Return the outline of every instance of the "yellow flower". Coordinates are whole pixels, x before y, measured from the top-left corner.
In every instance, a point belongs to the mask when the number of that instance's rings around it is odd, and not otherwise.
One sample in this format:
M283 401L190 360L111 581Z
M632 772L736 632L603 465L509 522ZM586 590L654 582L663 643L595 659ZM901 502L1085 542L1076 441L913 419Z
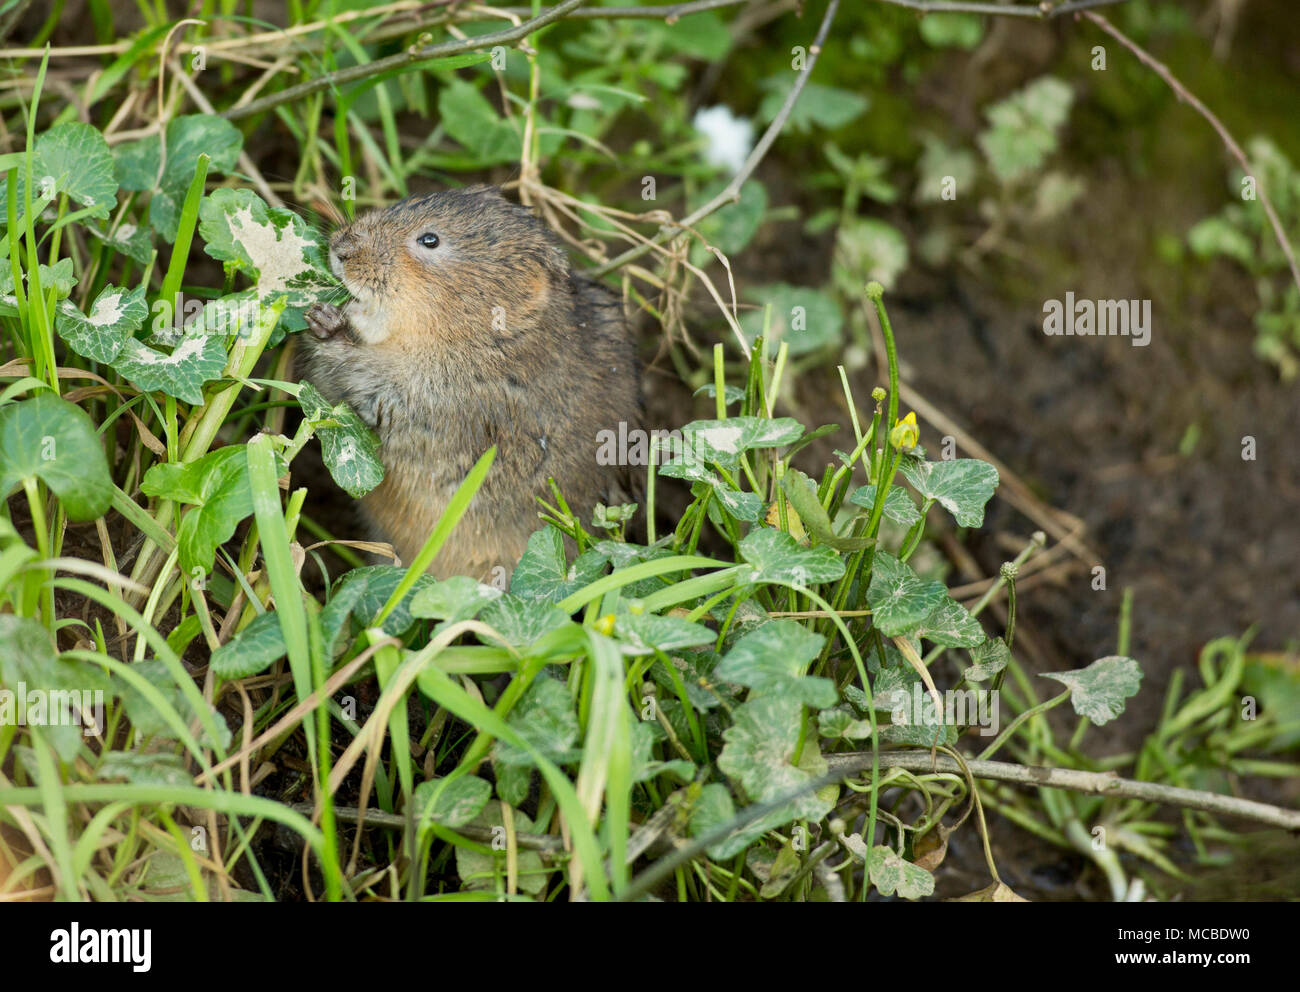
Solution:
M898 419L890 433L889 438L891 445L897 450L911 450L919 441L919 429L914 411L908 413L905 417Z

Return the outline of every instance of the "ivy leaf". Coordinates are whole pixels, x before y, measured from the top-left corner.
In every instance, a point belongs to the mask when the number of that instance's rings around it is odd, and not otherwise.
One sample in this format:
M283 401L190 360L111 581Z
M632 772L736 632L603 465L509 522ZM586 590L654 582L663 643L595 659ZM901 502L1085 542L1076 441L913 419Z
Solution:
M734 417L724 420L703 420L690 422L682 428L682 442L673 441L673 455L699 463L711 462L728 469L737 467L742 453L755 449L780 447L797 441L805 431L795 418Z
M103 134L91 125L79 122L68 122L53 127L37 137L33 151L33 197L66 194L70 199L91 211L90 217L107 217L115 204L118 186L112 155ZM24 195L23 180L19 179L18 193L20 206ZM7 196L7 184L0 181L0 196Z
M83 315L70 301L64 301L58 309L56 316L56 328L60 336L78 355L105 364L112 364L122 350L126 342L143 323L148 314L143 287L129 290L108 284L97 296L88 315Z
M187 769L182 755L158 751L129 751L109 750L104 752L95 770L96 779L103 782L121 778L134 785L178 787L176 786L193 786L193 775Z
M985 503L989 501L999 481L998 472L991 464L978 459L961 459L933 462L914 459L904 459L901 468L903 475L927 500L935 500L952 514L962 527L978 527L983 525Z
M719 783L710 783L702 788L698 798L691 809L690 832L693 837L702 837L734 820L737 816L733 800L726 786ZM720 862L733 858L769 830L782 825L791 819L786 809L782 808L765 815L744 827L731 833L708 848L709 856Z
M300 405L320 440L325 463L336 483L356 500L378 486L384 476L384 468L379 456L380 439L345 402L332 407L312 385L304 380L299 396Z
M165 163L159 136L153 135L119 147L115 152L117 174L124 189L136 191L153 191L149 214L151 226L169 243L175 238L184 201L195 174L199 154L207 154L210 158L208 174L228 174L233 170L242 147L242 134L232 123L216 115L196 114L173 118L167 125Z
M745 337L751 344L763 332L764 320L763 305L771 304L772 310L768 332L773 354L783 340L788 344L788 354L793 357L810 353L840 342L843 323L843 314L833 299L821 290L779 283L753 290L751 296L761 309L747 312L740 321Z
M921 514L907 491L902 486L891 486L886 495L882 514L897 523L909 528L921 519ZM851 503L869 510L873 509L876 496L876 485L868 484L857 488L849 497Z
M866 595L872 610L873 624L889 637L909 635L923 621L942 605L948 593L940 581L920 579L909 566L886 552L877 551L874 557L871 581Z
M246 467L246 445L240 444L221 448L189 463L177 464L166 463L153 466L145 474L140 487L146 495L192 504L182 517L178 531L178 550L182 568L189 574L211 572L217 546L230 539L239 523L253 512L251 488ZM288 470L283 457L277 454L277 469Z
M484 854L478 848L456 845L456 865L463 891L495 891L498 885L497 876L505 874L507 851ZM548 875L539 852L521 848L515 853L518 884L520 891L532 896L540 895L547 887ZM490 831L504 828L504 808L500 802L492 801L470 824ZM512 808L511 813L513 829L516 834L527 834L535 832L535 825L524 813Z
M222 679L229 680L244 678L264 671L287 653L287 649L278 616L271 610L257 616L241 631L211 653L210 665L215 675Z
M100 438L89 415L75 405L49 392L44 392L29 399L5 404L0 409L0 497L9 494L15 486L28 479L40 479L57 495L70 520L77 521L93 520L103 515L109 508L114 487Z
M502 591L465 576L456 576L436 582L419 591L411 600L410 609L413 616L423 618L434 618L451 624L475 618L487 604L502 596Z
M918 162L918 177L915 194L916 201L923 203L942 202L945 177L952 177L955 191L963 194L973 190L977 175L977 162L973 153L965 149L951 147L933 135L922 136L924 150Z
M432 800L432 807L426 817L434 823L453 829L466 825L479 816L491 798L491 784L485 780L471 775L462 775L444 784L445 778L436 778L419 784L414 790L412 801L416 816L424 818Z
M927 639L936 644L952 647L972 648L985 641L986 636L977 619L945 592L943 599L919 625L910 632L910 636Z
M750 532L739 544L739 551L742 558L754 568L753 582L782 582L802 586L814 585L836 580L843 576L845 568L844 562L834 550L828 547L809 549L801 547L788 533L769 528L760 528Z
M876 218L853 218L840 225L837 233L834 254L833 279L840 291L860 293L863 281L879 281L887 290L892 288L899 275L906 269L908 262L908 247L906 238L896 227Z
M132 687L123 685L116 689L134 731L140 739L156 738L171 741L174 730L161 716L153 703ZM184 720L193 719L194 709L183 693L162 661L156 658L134 663L132 668L143 678L153 684ZM208 711L213 720L218 736L214 742L203 721L199 723L198 739L208 746L225 750L230 746L231 734L223 716L214 708L208 705Z
M223 376L228 358L224 342L220 337L208 335L184 336L170 354L155 349L132 337L125 338L121 351L113 363L113 367L143 392L161 391L195 406L203 402L202 388L205 383Z
M972 665L963 672L963 678L969 682L980 682L990 680L1006 667L1011 659L1010 652L1001 638L991 638L971 649Z
M726 384L724 388L724 404L729 407L745 398L745 390L737 386ZM697 397L704 396L712 399L716 397L716 384L708 383L696 389L692 396Z
M525 599L511 593L503 595L487 604L479 616L482 621L496 630L507 642L522 651L526 651L533 646L546 634L572 624L572 620L562 609L547 601Z
M760 802L776 798L811 783L825 773L826 765L807 739L804 743L805 761L799 767L791 762L800 738L802 706L798 700L784 695L764 695L744 703L733 712L733 725L723 732L725 745L718 759L718 767L742 788L753 801ZM772 817L778 823L799 819L820 820L834 806L824 793L809 790L782 806Z
M934 891L934 877L930 872L901 858L891 847L877 845L871 849L868 861L868 872L872 883L883 896L890 896L896 893L906 899L916 899L931 895Z
M824 738L833 740L837 739L854 740L865 739L871 737L871 725L869 720L856 718L848 709L842 707L833 709L824 710L818 714L819 735Z
M720 658L714 651L688 651L670 658L670 662L680 680L692 708L701 713L720 706L722 701L734 695L726 686L717 685L713 672ZM656 661L650 670L651 677L656 684L671 694L676 692L676 685L672 675L662 661Z
M624 654L633 656L653 653L657 650L666 654L675 651L712 644L716 638L716 634L706 626L673 616L662 616L648 613L639 615L624 612L617 615L615 633L619 637Z
M337 608L357 617L362 623L368 625L384 606L406 574L406 568L389 565L375 565L352 569L338 580L329 605L322 612L322 624L325 625L326 615L335 599L341 598ZM383 631L390 636L400 637L416 622L411 609L415 597L437 581L427 573L418 578L412 588L394 608L382 624ZM337 615L330 616L331 624Z
M83 226L93 237L116 251L126 255L139 265L144 266L148 264L153 253L153 247L148 228L126 223L121 224L111 233L97 229L93 224L88 223Z
M310 227L296 214L284 208L271 208L250 190L222 188L205 197L200 205L199 232L204 239L207 254L246 274L255 283L258 299L265 304L283 296L290 307L306 307L324 292L336 290L339 282L325 265L327 247L322 235Z
M834 705L837 699L834 683L830 679L805 675L808 666L821 650L825 640L823 636L812 632L794 620L781 619L769 622L739 639L714 670L715 677L749 687L757 694L776 694L797 700L815 708L822 708Z
M1028 177L1039 170L1047 158L1057 147L1057 132L1067 119L1073 99L1073 91L1067 84L1053 77L1047 76L1035 80L1020 90L985 110L990 126L978 136L978 142L996 176L1004 183L1012 183Z
M366 583L362 581L347 581L346 573L335 585L319 617L327 657L334 658L339 638L362 600L366 590ZM416 591L402 604L413 603L420 591ZM364 622L368 622L373 618L373 614L364 618ZM417 581L417 590L424 588Z
M547 759L557 764L566 764L581 758L581 750L574 747L581 733L573 699L565 685L552 677L538 677L511 711L508 722L513 729ZM534 767L534 759L528 752L505 740L498 740L494 746L494 762L507 766Z
M659 465L659 473L666 477L683 479L711 488L715 498L729 514L737 520L752 523L758 520L762 510L762 500L757 494L736 490L702 465L690 460L680 459ZM700 495L695 490L692 486L693 495Z
M1139 691L1142 674L1141 668L1134 659L1123 656L1109 656L1095 661L1084 669L1055 673L1039 673L1067 686L1071 691L1070 701L1076 713L1089 719L1096 725L1105 724L1124 711L1126 699L1135 695Z
M526 549L511 575L510 593L518 597L556 603L593 582L604 573L607 556L598 551L589 551L578 557L571 567L568 563L561 533L548 525L530 535Z

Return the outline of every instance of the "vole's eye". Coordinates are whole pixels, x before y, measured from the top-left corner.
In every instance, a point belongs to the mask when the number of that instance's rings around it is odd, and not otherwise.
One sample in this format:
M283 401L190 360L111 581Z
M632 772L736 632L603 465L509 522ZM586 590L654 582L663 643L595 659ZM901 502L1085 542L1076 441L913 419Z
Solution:
M433 249L438 247L440 243L438 235L432 232L427 232L420 235L417 239L417 243L428 249Z

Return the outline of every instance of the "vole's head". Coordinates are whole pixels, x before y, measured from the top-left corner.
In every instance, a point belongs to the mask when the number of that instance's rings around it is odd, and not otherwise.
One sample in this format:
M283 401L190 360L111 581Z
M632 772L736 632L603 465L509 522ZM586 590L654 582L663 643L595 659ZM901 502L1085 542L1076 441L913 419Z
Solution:
M389 207L364 214L332 236L329 253L330 265L356 301L349 308L351 323L361 338L372 345L390 339L410 347L463 344L483 335L494 340L522 334L545 323L547 310L560 304L569 272L568 258L556 239L528 209L510 202L495 187L479 186L407 198Z

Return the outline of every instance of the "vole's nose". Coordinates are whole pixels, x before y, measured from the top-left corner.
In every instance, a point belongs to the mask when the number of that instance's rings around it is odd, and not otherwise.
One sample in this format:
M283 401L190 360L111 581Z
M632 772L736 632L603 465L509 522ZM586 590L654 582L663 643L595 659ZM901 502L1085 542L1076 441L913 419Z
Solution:
M345 260L356 253L358 245L357 238L345 231L339 233L332 239L330 247L333 254L341 260Z

